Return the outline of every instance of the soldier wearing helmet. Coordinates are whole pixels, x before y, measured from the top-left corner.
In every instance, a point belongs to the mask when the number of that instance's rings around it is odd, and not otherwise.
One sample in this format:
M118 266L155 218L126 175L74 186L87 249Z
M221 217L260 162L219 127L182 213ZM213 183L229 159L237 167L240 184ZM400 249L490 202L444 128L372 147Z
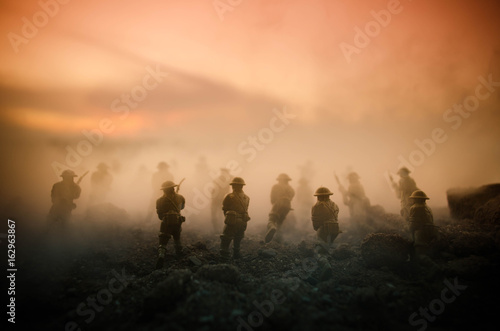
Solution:
M144 220L145 223L149 224L152 219L155 203L157 196L158 189L164 182L169 181L174 181L174 177L169 170L170 166L165 162L158 162L157 168L158 170L152 175L151 180L152 193L151 194L150 202L147 213Z
M181 230L181 224L185 221L185 217L181 216L181 211L185 206L185 199L181 194L176 193L175 188L179 186L172 181L167 181L162 184L161 188L164 194L156 202L156 209L158 217L161 221L159 236L158 259L156 267L157 269L162 267L165 259L166 247L171 237L174 239L174 245L177 256L182 255L182 247L180 238Z
M339 208L329 197L334 194L326 187L319 187L314 194L317 198L317 202L312 208L311 215L312 213L312 224L315 231L317 231L318 239L329 245L334 241L340 232L339 230L338 219Z
M414 244L417 253L424 253L427 245L436 235L436 229L434 225L432 210L426 205L426 200L430 199L422 190L416 190L408 197L414 202L409 211L409 216L410 230Z
M355 172L350 172L347 176L349 183L347 190L345 190L341 185L339 188L343 196L343 201L345 205L349 207L350 216L352 221L359 226L359 223L365 221L368 215L370 206L370 202L366 195L363 187L359 180L360 176Z
M249 198L243 191L243 186L246 185L245 181L240 177L235 177L229 184L232 188L232 192L226 195L222 203L222 208L225 218L223 232L221 236L220 253L225 258L229 257L229 247L232 240L233 242L233 258L240 258L240 243L244 236L244 233L247 227L247 223L250 219L248 214Z
M418 189L414 179L409 176L410 171L407 167L403 167L398 170L397 174L401 177L398 183L391 182L394 190L395 190L397 196L401 202L401 209L400 213L403 218L407 221L409 220L409 214L410 208L413 202L409 198L412 193Z
M224 197L228 194L230 189L229 184L232 180L232 176L229 169L225 168L220 168L220 174L213 182L213 188L211 192L211 218L213 229L215 233L220 233L220 222L222 215L220 207L223 201Z
M70 218L72 210L76 208L76 204L72 201L79 198L81 193L81 189L79 185L74 182L74 178L78 176L71 170L64 170L61 175L62 180L54 184L51 191L51 195L52 205L48 214L49 225L57 224L63 226L67 225Z
M111 190L111 185L113 181L113 177L109 171L108 172L109 167L106 163L100 162L97 167L97 171L93 172L91 176L91 190L89 198L89 204L104 203L108 194Z
M265 237L265 242L267 243L271 241L276 233L281 227L289 211L292 210L291 205L291 201L295 194L294 189L289 185L290 177L286 174L282 173L275 179L279 182L273 186L270 195L272 207L269 217L267 228L268 230Z

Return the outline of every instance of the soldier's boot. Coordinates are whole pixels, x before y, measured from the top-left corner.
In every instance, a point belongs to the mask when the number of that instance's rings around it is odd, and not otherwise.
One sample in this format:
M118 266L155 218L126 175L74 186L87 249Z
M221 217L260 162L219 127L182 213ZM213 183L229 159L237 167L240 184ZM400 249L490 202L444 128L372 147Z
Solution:
M176 255L177 257L181 257L183 253L182 248L181 241L179 240L175 241L174 240L174 244Z
M267 226L268 230L265 237L265 243L269 243L273 238L277 230L277 221L278 215L274 214L275 213L270 213L269 215L269 219L268 224Z
M229 247L231 240L221 235L220 254L221 256L225 258L230 258Z
M240 248L241 238L237 239L235 238L233 242L233 257L234 259L238 259L241 258Z
M165 260L166 250L166 246L160 244L158 250L158 257L155 269L161 269L163 266Z

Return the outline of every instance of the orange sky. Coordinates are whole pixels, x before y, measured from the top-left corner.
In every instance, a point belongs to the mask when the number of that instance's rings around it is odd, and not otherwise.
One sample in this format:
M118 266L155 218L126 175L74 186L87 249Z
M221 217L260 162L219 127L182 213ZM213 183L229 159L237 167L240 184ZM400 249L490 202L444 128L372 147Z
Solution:
M500 56L493 53L500 50L500 9L496 1L432 0L371 1L347 0L243 1L220 17L211 0L157 1L72 1L56 8L50 0L53 16L23 43L12 45L13 34L23 39L24 17L33 24L34 16L43 20L43 9L38 1L1 1L0 6L0 29L3 35L0 53L0 119L3 129L2 137L20 146L3 147L2 151L17 156L4 164L3 173L18 168L23 156L37 154L29 147L41 143L44 161L37 173L49 179L52 161L64 162L65 147L82 139L81 131L95 129L103 118L110 118L115 125L101 151L130 142L157 140L157 144L176 145L171 154L188 150L187 158L211 152L213 164L232 157L239 142L267 125L274 109L286 108L298 116L283 135L269 146L270 155L264 156L246 171L285 160L296 165L307 159L322 159L326 153L331 166L364 170L367 178L370 171L366 164L376 160L372 166L379 178L385 169L397 170L399 154L407 157L415 147L414 140L428 138L435 127L445 128L450 140L418 169L422 182L430 184L436 169L446 170L447 180L438 187L429 189L437 194L461 179L463 185L499 181L498 94L487 99L458 131L442 120L446 110L473 93L479 78L493 72L500 82ZM391 22L370 39L370 43L347 61L340 48L341 43L354 44L355 30L374 20L372 12L386 11L391 6L398 6L399 13L391 15ZM159 68L166 74L128 114L113 111L113 101L141 86L149 70ZM459 147L477 152L476 161L464 163L462 173L455 164L466 161ZM89 168L98 161L94 155L81 166ZM480 164L483 168L480 178L471 175ZM369 182L374 192L381 184L380 179ZM276 164L271 177L280 169Z

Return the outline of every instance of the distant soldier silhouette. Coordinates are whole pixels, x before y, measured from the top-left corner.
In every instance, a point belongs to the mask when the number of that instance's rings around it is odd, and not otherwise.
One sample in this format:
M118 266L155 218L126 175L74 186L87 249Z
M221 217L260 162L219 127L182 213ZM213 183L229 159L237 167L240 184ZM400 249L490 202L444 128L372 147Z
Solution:
M296 188L296 192L295 201L297 213L300 220L301 227L309 226L310 207L314 202L313 194L314 192L309 183L307 179L302 176L298 181L298 187Z
M314 194L317 198L317 202L312 208L311 212L312 218L312 224L314 229L317 233L318 239L329 245L334 241L340 232L338 222L339 207L329 197L334 194L326 187L319 187Z
M417 254L425 253L426 247L429 243L436 235L436 229L434 225L433 215L431 209L426 204L426 200L429 199L425 193L420 190L416 190L408 197L413 201L413 205L410 207L409 214L409 221L410 225L409 227Z
M240 177L235 177L230 183L232 189L232 193L227 194L222 203L222 208L225 218L225 225L221 236L220 253L225 258L229 257L229 247L232 240L233 242L233 258L240 258L240 243L244 236L244 233L247 227L247 223L250 219L248 212L250 198L243 192L243 186L245 185L245 181Z
M165 162L159 162L157 169L159 170L152 175L151 186L154 192L157 192L157 188L161 185L166 181L172 181L174 180L174 176L172 174L169 170L170 166Z
M109 171L108 172L109 166L105 163L99 163L97 167L97 171L93 172L91 176L91 190L89 198L89 204L96 204L105 202L108 194L111 190L111 185L113 181L113 177Z
M413 202L409 198L412 193L418 189L414 179L409 176L410 172L409 168L403 167L397 172L400 177L399 183L395 183L391 178L392 185L395 192L401 203L401 209L400 213L403 218L407 221L409 220L409 214L410 208Z
M223 216L220 207L222 204L224 198L229 192L230 188L229 183L233 180L229 169L225 168L220 168L220 175L213 182L214 187L211 193L211 219L215 233L220 233L220 221Z
M340 184L339 189L343 196L343 202L349 209L351 219L359 222L364 221L367 217L369 212L370 204L370 200L366 197L364 189L359 179L360 179L359 175L355 172L350 172L347 177L349 184L347 190Z
M51 195L52 205L49 211L48 218L49 226L59 225L63 227L67 225L71 216L72 210L76 208L76 204L72 201L79 198L82 190L78 184L74 182L74 177L78 176L71 170L64 170L61 175L62 180L54 184L51 191Z
M182 247L180 238L181 232L181 226L185 219L181 214L181 210L185 208L185 198L176 192L174 188L179 186L171 181L167 181L162 184L161 188L164 194L156 202L156 209L158 217L161 221L159 236L158 258L156 266L157 270L162 267L165 259L166 247L171 237L174 239L174 245L177 256L182 255Z
M272 208L270 213L267 227L268 229L265 238L266 243L270 242L273 238L275 234L281 227L289 211L292 210L291 205L291 201L295 194L294 189L289 185L290 177L286 174L282 173L277 177L278 183L273 186L271 192L271 200Z

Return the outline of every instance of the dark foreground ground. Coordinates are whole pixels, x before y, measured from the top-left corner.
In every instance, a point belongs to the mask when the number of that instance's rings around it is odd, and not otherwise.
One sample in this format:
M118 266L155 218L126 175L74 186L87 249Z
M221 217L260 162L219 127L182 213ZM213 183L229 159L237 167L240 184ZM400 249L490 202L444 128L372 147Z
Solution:
M357 236L347 228L339 237L327 258L333 269L331 277L322 279L323 265L314 252L314 237L310 235L264 245L261 234L249 234L242 243L243 259L224 261L218 255L219 238L215 235L203 235L188 229L183 232L185 256L177 259L172 255L173 247L169 246L168 260L162 270L154 270L157 241L156 228L141 229L110 228L103 231L81 228L71 235L47 237L31 235L18 230L18 270L16 282L16 328L23 326L35 330L168 330L440 330L497 330L500 288L499 284L500 230L496 225L478 225L469 220L457 221L439 219L441 238L433 244L432 258L416 262L387 258L387 264L380 260L367 261L371 255L362 254L361 244L365 234ZM388 225L371 229L376 232L395 233L408 237L399 216L386 215ZM379 257L395 248L394 255L398 254L397 247L387 248Z

